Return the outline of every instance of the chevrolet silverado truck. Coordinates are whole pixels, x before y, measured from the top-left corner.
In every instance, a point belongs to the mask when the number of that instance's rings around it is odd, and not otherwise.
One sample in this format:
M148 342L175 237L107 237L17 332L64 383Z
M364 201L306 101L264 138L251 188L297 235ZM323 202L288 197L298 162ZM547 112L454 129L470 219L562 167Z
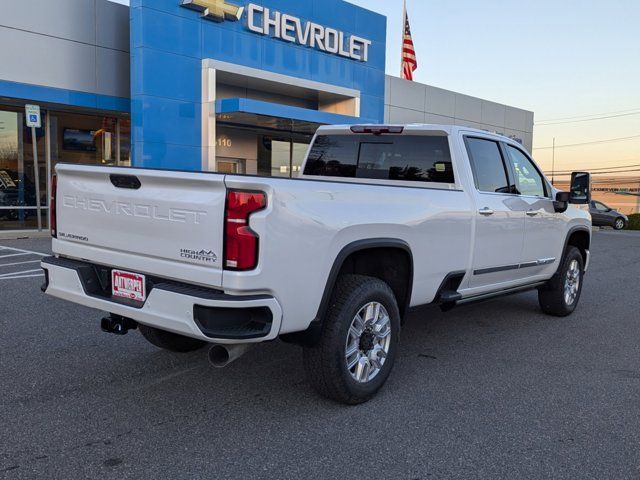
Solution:
M411 125L321 126L311 143L299 178L289 179L212 173L57 164L53 191L51 219L53 256L42 261L46 281L41 289L49 295L110 313L102 319L102 330L120 335L136 327L149 342L168 351L189 352L209 345L209 360L220 367L238 358L252 344L280 339L301 346L307 379L320 394L348 405L368 401L385 383L397 357L402 323L411 308L436 303L443 309L536 288L543 312L560 317L570 315L578 304L590 254L591 220L587 206L590 200L590 174L575 172L570 193L555 190L520 144L503 136L457 126Z

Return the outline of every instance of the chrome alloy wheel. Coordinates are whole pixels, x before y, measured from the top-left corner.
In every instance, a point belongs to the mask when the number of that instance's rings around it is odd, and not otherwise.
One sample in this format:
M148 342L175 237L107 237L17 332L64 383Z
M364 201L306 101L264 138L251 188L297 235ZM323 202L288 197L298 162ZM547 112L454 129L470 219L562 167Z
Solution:
M580 266L578 261L574 259L571 262L567 271L564 286L564 298L566 305L571 306L575 301L577 297L579 289L580 283L580 274L581 276Z
M625 224L624 220L622 219L617 219L615 223L615 227L617 230L621 230L624 228Z
M345 350L345 359L347 368L354 380L360 383L366 383L374 379L380 372L387 358L391 342L391 318L383 305L377 302L371 302L362 307L353 319L347 335Z

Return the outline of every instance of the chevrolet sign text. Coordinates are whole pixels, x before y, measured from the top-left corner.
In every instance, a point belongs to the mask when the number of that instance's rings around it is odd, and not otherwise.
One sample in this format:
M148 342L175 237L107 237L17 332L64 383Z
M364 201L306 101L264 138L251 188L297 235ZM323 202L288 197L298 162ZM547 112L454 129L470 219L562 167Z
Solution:
M369 57L369 49L372 43L370 40L353 35L348 36L343 32L311 22L304 22L299 18L263 7L252 3L247 6L247 26L250 31L264 35L268 35L281 40L306 46L326 52L359 61L367 62Z

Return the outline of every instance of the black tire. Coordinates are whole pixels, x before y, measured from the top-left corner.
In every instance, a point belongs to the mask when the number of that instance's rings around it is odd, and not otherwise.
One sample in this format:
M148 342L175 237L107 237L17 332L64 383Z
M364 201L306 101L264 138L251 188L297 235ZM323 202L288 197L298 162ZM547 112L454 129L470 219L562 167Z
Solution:
M145 325L139 324L138 327L144 338L152 344L162 349L174 352L181 353L193 352L202 348L208 343L206 342L169 332Z
M303 351L304 366L307 378L315 390L323 396L341 403L352 405L360 404L371 399L384 384L392 370L399 342L400 324L400 315L396 299L390 287L384 282L376 278L358 275L344 275L339 278L334 289L329 309L324 320L321 338L318 344L312 347L305 347ZM390 338L388 350L385 360L377 375L367 382L361 383L354 379L346 363L346 346L348 335L352 322L361 309L371 302L379 302L385 309L389 316Z
M620 217L614 221L613 228L616 230L622 230L625 228L626 224L624 218Z
M566 251L558 271L554 276L547 284L539 289L538 295L540 306L544 313L555 316L561 317L565 317L573 313L579 302L584 278L584 260L579 249L573 246L569 246ZM579 268L577 290L572 301L568 302L565 293L565 287L567 286L569 270L576 261Z

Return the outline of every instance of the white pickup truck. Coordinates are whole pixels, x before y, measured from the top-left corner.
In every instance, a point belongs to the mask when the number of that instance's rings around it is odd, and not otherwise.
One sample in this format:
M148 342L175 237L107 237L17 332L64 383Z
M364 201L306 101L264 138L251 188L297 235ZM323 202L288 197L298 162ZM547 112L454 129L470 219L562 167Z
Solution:
M313 140L299 178L295 179L58 164L52 199L53 256L41 262L47 278L42 288L47 294L111 313L101 321L103 330L121 334L137 327L152 344L171 351L188 352L210 344L209 359L220 367L238 358L250 344L280 339L302 346L307 378L320 394L351 405L368 400L386 381L398 352L402 321L412 307L434 303L446 310L458 305L537 288L543 312L562 317L576 309L589 259L591 223L589 211L574 204L589 204L590 174L574 173L571 192L556 191L521 146L510 139L474 129L437 125L379 126L322 126Z

